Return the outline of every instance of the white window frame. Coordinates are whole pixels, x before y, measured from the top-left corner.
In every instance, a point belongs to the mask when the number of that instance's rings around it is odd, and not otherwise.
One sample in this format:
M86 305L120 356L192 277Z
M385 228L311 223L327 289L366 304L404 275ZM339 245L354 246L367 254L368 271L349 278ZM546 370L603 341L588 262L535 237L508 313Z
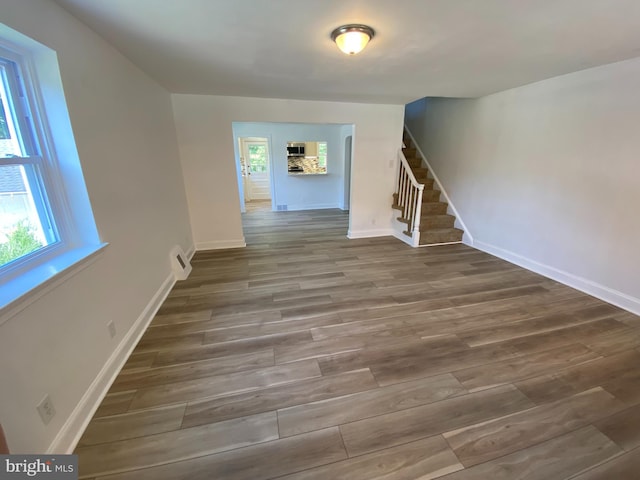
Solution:
M99 238L85 186L72 132L69 127L69 138L60 139L62 153L68 153L71 144L76 164L74 175L65 175L56 151L56 141L49 123L43 91L39 81L36 54L28 47L31 41L38 50L47 50L47 68L51 69L51 60L56 53L1 24L0 33L0 58L12 62L13 66L4 71L15 74L15 78L8 74L12 99L8 102L13 104L16 113L6 112L7 117L12 116L20 123L21 139L29 156L0 158L0 165L30 164L36 166L39 173L37 177L45 197L46 222L51 222L51 233L47 236L55 241L0 267L0 325L5 321L61 281L81 270L95 254L106 246ZM4 36L8 33L20 37L19 45ZM69 191L85 192L77 198L69 198ZM66 104L62 108L63 117L69 122ZM56 120L61 116L61 105L56 105ZM52 88L48 81L47 88ZM63 91L58 94L63 98Z

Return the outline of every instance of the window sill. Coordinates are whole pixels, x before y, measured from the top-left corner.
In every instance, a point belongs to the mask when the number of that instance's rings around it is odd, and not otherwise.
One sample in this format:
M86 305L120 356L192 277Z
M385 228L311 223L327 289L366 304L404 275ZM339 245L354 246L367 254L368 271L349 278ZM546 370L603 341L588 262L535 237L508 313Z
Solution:
M324 176L328 175L328 172L312 172L308 173L302 172L288 172L289 176Z
M17 277L5 283L0 291L0 326L29 305L59 285L65 282L93 263L107 247L108 242L96 245L77 248L63 253Z

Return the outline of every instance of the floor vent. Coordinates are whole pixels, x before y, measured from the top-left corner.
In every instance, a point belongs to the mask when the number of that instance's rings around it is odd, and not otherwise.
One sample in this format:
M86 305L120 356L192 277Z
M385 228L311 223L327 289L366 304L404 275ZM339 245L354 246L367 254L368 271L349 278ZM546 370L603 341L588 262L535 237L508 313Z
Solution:
M176 280L185 280L189 275L192 269L192 267L184 252L179 245L172 248L170 253L170 257L172 269Z

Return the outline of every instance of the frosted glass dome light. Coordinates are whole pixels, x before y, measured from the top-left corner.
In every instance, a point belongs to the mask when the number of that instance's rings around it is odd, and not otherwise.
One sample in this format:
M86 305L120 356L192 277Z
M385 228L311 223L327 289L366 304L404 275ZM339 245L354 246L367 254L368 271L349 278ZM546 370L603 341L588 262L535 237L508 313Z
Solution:
M363 50L374 35L375 34L372 28L365 25L353 24L338 27L332 32L331 37L341 51L349 55L354 55Z

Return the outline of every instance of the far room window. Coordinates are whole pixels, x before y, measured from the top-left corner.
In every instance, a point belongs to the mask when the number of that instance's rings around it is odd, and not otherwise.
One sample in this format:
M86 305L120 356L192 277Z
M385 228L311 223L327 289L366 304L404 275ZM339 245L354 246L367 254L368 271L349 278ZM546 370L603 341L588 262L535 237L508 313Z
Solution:
M36 297L37 290L61 274L73 274L81 269L71 267L83 264L105 246L99 238L83 176L66 103L55 51L5 26L0 23L0 285L0 324L14 312Z
M322 167L326 168L327 164L327 143L325 142L319 142L318 145L318 163L319 167Z

